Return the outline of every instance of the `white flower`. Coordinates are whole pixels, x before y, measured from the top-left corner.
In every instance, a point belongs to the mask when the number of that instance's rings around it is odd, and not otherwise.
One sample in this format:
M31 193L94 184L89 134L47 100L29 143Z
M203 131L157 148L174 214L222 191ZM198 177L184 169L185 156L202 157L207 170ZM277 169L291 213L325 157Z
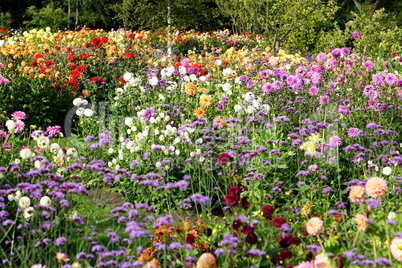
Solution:
M66 153L67 156L69 157L76 158L78 157L78 153L76 149L74 148L69 148Z
M43 196L40 200L40 202L39 202L41 206L48 207L51 205L51 201L50 197L46 196Z
M179 69L179 73L183 75L187 73L187 70L184 66L180 66Z
M127 82L131 79L133 78L133 73L130 73L128 72L123 75L123 79Z
M28 208L24 208L23 213L23 217L26 219L30 218L33 214L34 212L34 208L32 207L26 207Z
M235 105L234 108L235 112L239 112L244 109L243 108L241 105Z
M255 96L252 92L248 92L244 94L243 97L245 100L249 102L254 101L255 97Z
M110 154L114 153L114 149L113 148L109 148L108 151L109 155Z
M223 91L227 93L231 88L232 87L230 83L227 83L219 85L221 86Z
M201 76L198 78L200 82L204 82L207 81L207 77L205 76Z
M389 220L394 220L396 217L396 213L394 212L389 212L388 217Z
M9 201L13 201L18 202L22 195L21 191L17 190L17 191L11 194L10 194L7 196Z
M88 101L84 99L84 101L83 99L81 105L85 106L88 105Z
M94 112L93 110L89 109L85 109L84 112L85 116L89 117L93 116Z
M57 153L60 149L60 145L56 143L52 143L50 146L50 151L53 153Z
M20 155L22 159L28 159L32 156L32 152L29 148L25 148L20 151Z
M151 77L148 82L151 86L155 86L158 85L159 80L158 79L157 77Z
M384 167L382 171L383 174L386 175L386 176L391 174L392 172L392 168L390 167Z
M34 163L35 168L40 169L38 168L43 168L44 166L40 160L36 160Z
M12 131L16 128L15 123L13 120L7 120L6 122L6 126L9 131Z
M82 116L84 113L84 111L85 109L81 107L82 108L78 108L76 111L76 115L78 116Z
M233 73L233 70L230 68L225 68L222 73L223 76L227 76Z
M222 60L219 59L215 61L215 64L218 66L222 65Z
M49 145L50 140L49 139L48 137L42 135L42 136L37 139L37 143L38 147L43 148L41 149L46 149Z
M79 106L82 104L83 99L79 98L75 98L73 101L73 105L78 107Z
M19 207L24 209L25 208L29 207L31 202L30 203L30 198L25 196L24 196L20 198L18 202Z
M125 119L125 123L126 125L131 127L133 124L133 118L128 117L126 118Z
M161 162L156 162L155 165L157 168L161 167L162 166Z

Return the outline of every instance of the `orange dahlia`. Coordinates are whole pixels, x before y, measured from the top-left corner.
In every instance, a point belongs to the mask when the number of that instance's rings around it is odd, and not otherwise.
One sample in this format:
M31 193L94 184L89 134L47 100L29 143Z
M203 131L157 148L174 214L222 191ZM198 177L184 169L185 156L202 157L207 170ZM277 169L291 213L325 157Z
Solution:
M209 95L206 95L204 94L200 96L200 106L203 108L207 108L211 107L213 102L213 98Z
M201 107L197 108L194 112L194 115L198 117L203 117L205 114L205 110L202 108Z
M196 94L197 90L197 88L193 83L189 82L190 83L186 83L185 86L184 91L185 89L185 91L188 95L193 96Z

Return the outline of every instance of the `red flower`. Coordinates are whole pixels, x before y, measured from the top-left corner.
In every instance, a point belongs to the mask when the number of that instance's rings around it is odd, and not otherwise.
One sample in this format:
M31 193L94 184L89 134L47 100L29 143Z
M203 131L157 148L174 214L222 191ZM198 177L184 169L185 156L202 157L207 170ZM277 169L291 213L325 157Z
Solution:
M126 52L125 55L126 58L132 58L134 55L134 53L132 52Z
M80 56L80 58L84 60L88 59L88 55L85 53L81 53Z
M246 234L247 235L253 234L254 232L254 227L253 227L249 225L248 225L244 227L242 231L242 233Z
M47 72L45 71L49 68L45 67L43 67L40 69L40 73L44 73L43 74Z
M80 71L84 71L88 68L86 66L80 65L81 66L77 66L76 69L76 70Z
M102 38L101 36L101 42L104 43L108 43L109 38L107 36L103 36Z
M282 250L279 253L281 259L283 260L290 259L292 256L292 252L286 249Z
M232 227L235 231L239 231L241 226L244 224L239 220L238 219L236 220L232 223Z
M233 206L237 204L240 200L240 198L238 194L233 192L229 192L225 197L225 201L226 205L231 206Z
M67 66L71 69L74 69L78 66L74 64L70 64Z
M71 72L71 77L75 79L81 76L81 74L78 70L74 70L72 71ZM71 80L70 81L71 83Z
M46 67L51 68L49 67L54 67L55 65L53 61L51 60L47 60L45 63Z
M228 154L226 153L219 155L217 160L219 165L222 165L228 163L234 159Z
M34 68L35 67L37 67L37 63L38 64L36 60L35 60L31 62L30 65L30 66Z
M263 214L263 218L264 217L269 220L273 219L272 218L272 215L274 211L274 207L269 205L263 205L261 211L262 209Z
M241 207L245 209L250 207L249 198L246 196L242 196L244 197L241 197L240 201Z
M100 80L99 77L92 77L91 80L91 82L98 82Z
M229 64L227 63L229 62L225 61L223 62L223 66L227 66Z
M129 34L127 37L130 39L134 39L135 35L133 34Z
M101 39L97 37L95 37L91 40L91 44L95 46L96 47L100 47L102 46Z
M56 45L55 47L54 45L55 50L57 50L57 51L61 49L60 46Z
M391 53L392 57L397 57L397 53L393 52Z
M258 241L258 239L255 233L251 233L247 235L245 239L246 243L251 244L256 244Z
M286 223L286 220L284 218L280 217L275 217L272 221L274 226L279 227L277 228L281 227L282 224Z
M43 54L38 54L40 53L34 55L34 59L36 59L43 58Z
M70 54L69 54L68 58L68 62L71 62L75 61L76 57L74 55Z
M119 77L118 80L121 84L123 84L127 83L124 79L123 77Z

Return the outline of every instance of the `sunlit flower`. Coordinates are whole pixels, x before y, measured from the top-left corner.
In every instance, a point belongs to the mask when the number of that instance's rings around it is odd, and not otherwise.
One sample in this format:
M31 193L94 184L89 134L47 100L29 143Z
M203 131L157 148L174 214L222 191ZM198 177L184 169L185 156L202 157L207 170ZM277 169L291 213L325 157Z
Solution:
M194 96L195 95L197 91L197 87L191 82L185 84L185 88L184 89L187 94L191 96Z
M198 117L203 117L205 114L205 110L202 108L201 107L197 108L194 112L194 115Z
M319 217L313 217L308 220L306 224L306 229L307 233L313 236L315 236L321 233L323 230L324 229L323 222Z
M32 156L32 152L30 148L23 148L25 149L21 149L20 153L20 157L23 159L28 159Z
M387 192L388 188L387 181L382 178L378 177L372 177L368 179L366 183L365 188L367 195L368 195L373 198L380 198L384 196Z
M197 268L215 268L216 266L216 259L214 255L210 253L203 253L199 258L197 262Z
M200 96L200 106L203 108L207 108L211 107L213 102L213 98L209 95L206 95L204 94Z
M26 220L27 219L33 216L34 212L34 208L32 207L26 207L28 208L24 208L23 211L23 216Z
M352 202L357 203L361 203L363 202L365 198L364 197L365 190L364 187L356 185L351 188L349 192L349 198Z
M357 229L360 231L364 231L367 227L368 223L367 222L367 217L361 214L356 214L354 218L352 219L357 225Z
M39 202L41 206L48 207L51 205L51 201L50 197L46 196L43 196L40 200L40 202Z
M398 260L398 261L402 261L402 238L396 237L391 241L390 248L390 250L394 258Z
M70 260L67 255L66 253L59 252L57 253L56 254L56 259L60 262L66 262L70 261Z
M31 203L30 198L25 196L24 196L20 198L18 202L19 207L23 209L29 207Z

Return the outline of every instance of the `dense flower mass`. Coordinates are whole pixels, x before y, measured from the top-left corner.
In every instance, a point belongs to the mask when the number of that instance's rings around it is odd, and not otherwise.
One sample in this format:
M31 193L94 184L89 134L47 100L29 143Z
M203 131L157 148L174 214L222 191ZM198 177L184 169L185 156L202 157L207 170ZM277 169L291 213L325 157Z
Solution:
M305 57L270 48L264 36L245 32L240 35L224 31L210 33L178 32L172 35L172 51L168 54L165 32L131 31L120 29L111 32L84 29L73 32L33 31L0 38L0 93L4 91L5 101L0 120L0 238L2 265L29 267L344 267L397 266L401 260L400 204L402 154L400 139L402 84L402 59L396 54L372 57L355 53L353 45L366 37L349 31L350 44ZM30 95L22 98L26 84Z

